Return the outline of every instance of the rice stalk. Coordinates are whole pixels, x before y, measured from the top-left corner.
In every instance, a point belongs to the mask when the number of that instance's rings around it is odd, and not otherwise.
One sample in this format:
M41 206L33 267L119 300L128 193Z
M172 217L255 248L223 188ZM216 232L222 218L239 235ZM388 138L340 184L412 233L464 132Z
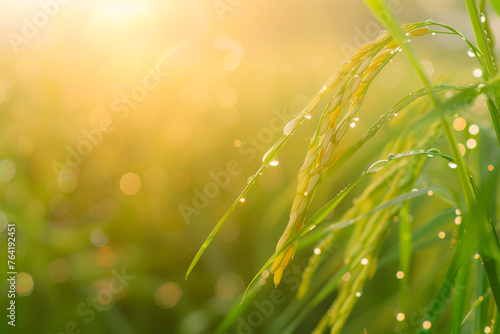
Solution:
M384 32L371 42L360 47L333 75L337 91L321 117L318 127L309 145L305 160L298 174L298 183L297 192L291 208L289 221L284 232L277 243L276 250L280 249L294 234L301 230L305 221L309 206L312 200L323 173L330 168L337 158L334 154L335 150L345 135L350 125L357 120L356 114L362 103L369 85L378 73L399 50L399 45L392 43L392 36L388 32ZM283 272L293 257L297 246L297 241L278 257L270 268L274 275L274 282L276 286L280 283ZM407 25L403 27L408 30L408 34L418 36L428 33L428 28L416 28L412 25ZM285 131L295 129L295 119L291 126L287 125ZM347 111L342 119L336 122L343 111Z
M389 230L393 218L401 208L399 207L391 207L378 212L362 220L357 223L357 231L351 235L346 251L345 262L349 265L347 277L344 275L344 282L340 289L339 294L328 311L312 333L316 334L322 333L326 327L330 327L330 333L339 333L343 327L348 317L361 295L365 283L375 272L378 254L380 248ZM409 190L416 178L415 175L422 166L423 161L410 164L403 162L397 165L397 171L393 174L393 179L383 197L382 201L385 202L395 197L402 191Z
M317 270L324 257L328 254L328 250L335 241L338 232L334 230L328 233L317 245L314 250L302 275L302 279L298 291L298 298L301 299L307 293L312 277ZM340 221L344 221L352 219L368 211L376 205L372 199L380 197L387 186L387 180L384 178L378 178L364 190L362 194L356 199L352 207L348 209L346 213L340 218ZM362 228L362 224L356 224L352 235L360 235ZM393 165L386 174L391 175L397 172L400 167L397 165Z

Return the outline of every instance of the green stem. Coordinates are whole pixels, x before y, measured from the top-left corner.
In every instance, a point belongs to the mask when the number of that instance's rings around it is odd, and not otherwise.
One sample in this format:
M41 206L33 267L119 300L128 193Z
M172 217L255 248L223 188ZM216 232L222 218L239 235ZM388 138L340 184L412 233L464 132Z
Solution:
M487 37L485 28L481 19L481 14L475 0L465 0L469 15L472 24L478 47L484 57L483 74L484 81L488 81L495 77L498 73L494 63L494 54ZM500 97L496 93L486 95L488 104L488 107L499 146L500 148L500 113L499 109L500 103Z
M460 333L463 319L465 306L467 305L467 290L463 289L465 290L460 293L455 295L455 301L453 307L452 319L451 328L451 333ZM471 264L469 259L467 263L463 264L455 280L455 287L467 286L468 280L469 280L470 268Z
M493 62L493 55L491 50L488 44L486 35L485 30L481 21L481 13L480 13L476 3L474 0L465 0L471 21L478 46L478 47L484 55L487 69L485 79L485 80L489 80L494 77L497 73L495 66Z

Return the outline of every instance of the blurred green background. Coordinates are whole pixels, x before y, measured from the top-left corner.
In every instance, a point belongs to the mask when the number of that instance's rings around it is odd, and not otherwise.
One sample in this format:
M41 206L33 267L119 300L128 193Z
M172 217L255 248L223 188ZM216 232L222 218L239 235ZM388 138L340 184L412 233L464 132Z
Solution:
M337 1L123 0L62 1L0 0L0 82L0 195L0 265L2 312L1 333L135 333L210 333L237 302L249 281L272 252L285 226L296 186L296 178L319 112L299 130L278 157L279 165L267 168L257 185L231 217L186 282L183 275L197 250L259 165L262 156L280 136L284 123L297 115L333 72L356 48L376 37L382 28L360 1ZM412 42L432 79L460 84L474 83L473 71L477 66L459 37L426 36ZM378 116L401 97L420 86L407 61L400 54L374 82L357 123L345 140L356 140ZM369 333L396 332L394 313L396 284L395 265L369 283L370 293L351 317L362 320L347 326L345 333L359 333L364 326ZM473 36L463 1L389 0L401 22L423 21L430 18L452 25L468 36ZM313 209L321 206L374 161L388 154L380 148L408 125L398 121L382 131L317 193ZM425 305L439 282L434 282L448 251L447 239L416 254L414 303ZM7 222L16 222L16 265L17 277L16 327L7 326ZM416 204L415 220L424 221L443 205L438 201L426 200ZM258 327L247 331L237 322L230 333L261 333L287 304L282 302ZM483 128L489 128L485 104L478 103L467 117ZM421 182L446 183L436 173L448 166L433 161ZM280 287L287 302L293 298L293 281ZM273 289L269 280L257 300L269 299ZM301 330L311 330L321 314L310 317ZM460 129L459 138L464 145L471 135ZM499 21L492 16L492 31L500 31ZM293 262L300 263L310 252L301 252ZM259 309L251 305L245 315ZM348 199L338 210L346 210ZM473 148L466 157L474 159Z

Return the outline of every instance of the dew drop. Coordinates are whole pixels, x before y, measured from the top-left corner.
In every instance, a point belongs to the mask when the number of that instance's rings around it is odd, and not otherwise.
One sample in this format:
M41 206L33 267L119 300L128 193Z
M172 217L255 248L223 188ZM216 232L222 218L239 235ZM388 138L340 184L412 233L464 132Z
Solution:
M482 12L480 16L482 17L480 19L483 24L486 20L486 17L485 16Z
M251 176L247 178L247 184L249 184L254 180L254 176Z
M367 172L370 172L368 173L379 171L387 162L387 160L380 160L376 162L375 162L368 168Z
M269 165L272 166L276 166L280 163L279 162L278 160L271 160L273 161L269 162Z
M277 148L273 147L270 150L265 153L262 159L262 163L265 163L267 161L268 157L274 154L275 153L275 149Z
M457 165L454 163L450 162L449 161L448 166L453 169L457 168Z
M434 148L432 148L427 151L429 157L433 157L435 154L439 154L441 153L438 149Z
M285 128L284 128L283 132L285 136L289 136L295 129L296 126L298 125L299 121L298 119L294 119L292 120L286 124Z
M350 122L350 127L353 128L357 125L353 122L351 124Z
M469 57L474 57L475 55L474 50L473 52L472 48L468 50L467 53Z
M395 154L393 153L389 153L388 155L388 159L391 159L395 157Z

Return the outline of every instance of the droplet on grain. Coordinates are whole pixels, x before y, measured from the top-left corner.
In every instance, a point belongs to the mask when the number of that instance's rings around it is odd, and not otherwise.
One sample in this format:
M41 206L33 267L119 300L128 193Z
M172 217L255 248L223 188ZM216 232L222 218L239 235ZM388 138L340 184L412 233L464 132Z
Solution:
M279 163L279 161L277 160L273 160L268 164L271 166L277 166Z
M298 125L299 121L298 119L294 119L287 123L283 131L284 135L289 136L294 131L296 126Z
M457 168L457 165L455 163L449 162L448 165L451 169L453 169Z
M353 123L350 123L350 127L353 128L356 126L355 122L351 122Z
M242 203L243 203L247 200L245 198L241 198L240 201Z
M468 50L467 53L469 57L474 57L475 55L474 50L473 52L472 48Z

